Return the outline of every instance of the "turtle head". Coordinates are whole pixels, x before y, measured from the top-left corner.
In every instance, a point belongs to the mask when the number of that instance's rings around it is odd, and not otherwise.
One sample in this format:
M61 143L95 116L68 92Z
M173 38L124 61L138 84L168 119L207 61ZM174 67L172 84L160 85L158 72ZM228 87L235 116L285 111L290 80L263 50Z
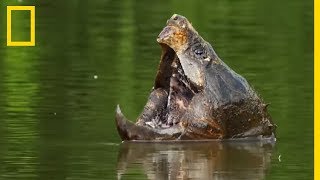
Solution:
M176 52L180 51L187 47L188 43L188 38L192 36L193 33L197 33L194 29L189 21L183 16L176 14L174 14L171 18L167 20L166 26L159 35L157 39L159 43L168 45L171 48Z
M185 74L188 78L194 85L200 89L202 89L204 85L205 81L204 75L206 66L213 61L217 59L217 55L213 50L210 44L203 39L193 27L189 21L185 17L180 15L174 14L167 22L166 26L158 36L157 40L163 49L163 55L171 51L175 53L179 59Z

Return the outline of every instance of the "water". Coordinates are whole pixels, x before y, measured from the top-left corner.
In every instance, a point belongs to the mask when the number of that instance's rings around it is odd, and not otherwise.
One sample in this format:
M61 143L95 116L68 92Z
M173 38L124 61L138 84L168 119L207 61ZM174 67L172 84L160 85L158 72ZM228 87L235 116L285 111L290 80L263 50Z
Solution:
M0 6L0 175L0 179L172 179L180 178L221 179L313 179L313 1L285 0L278 2L246 0L242 1L212 1L207 0L179 2L175 1L105 1L96 0L86 1L14 1L4 0ZM202 36L212 44L219 55L229 66L246 78L266 101L270 103L269 110L278 127L277 132L278 140L275 145L254 142L228 143L213 142L163 143L128 143L122 144L114 125L114 112L116 104L120 104L127 117L133 120L138 116L145 103L153 83L161 51L155 39L172 13L178 13L187 17ZM6 5L36 5L36 47L6 47ZM13 13L13 39L28 39L28 13Z

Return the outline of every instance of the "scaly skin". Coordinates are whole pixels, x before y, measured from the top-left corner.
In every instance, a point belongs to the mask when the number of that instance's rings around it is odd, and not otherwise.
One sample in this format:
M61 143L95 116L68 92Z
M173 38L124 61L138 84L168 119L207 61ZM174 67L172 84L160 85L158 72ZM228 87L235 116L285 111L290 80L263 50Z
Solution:
M136 124L129 121L123 116L119 107L117 109L116 122L118 130L122 140L175 140L198 139L222 139L256 137L274 137L276 125L272 121L270 116L267 111L267 107L245 79L230 68L220 59L213 49L211 45L200 36L185 17L175 14L167 21L167 25L158 36L157 40L163 49L154 87L150 95L147 103Z

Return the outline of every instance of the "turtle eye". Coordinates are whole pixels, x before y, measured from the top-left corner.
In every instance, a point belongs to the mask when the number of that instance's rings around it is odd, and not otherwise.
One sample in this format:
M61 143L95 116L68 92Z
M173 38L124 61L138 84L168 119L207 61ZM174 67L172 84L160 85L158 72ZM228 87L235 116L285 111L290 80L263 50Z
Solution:
M198 56L201 56L203 53L203 49L197 49L193 52Z
M206 58L206 51L204 47L199 43L197 43L193 45L192 49L191 53L192 52L194 57L197 59L202 59Z
M202 48L198 48L194 50L195 57L198 59L205 59L206 57L205 50Z

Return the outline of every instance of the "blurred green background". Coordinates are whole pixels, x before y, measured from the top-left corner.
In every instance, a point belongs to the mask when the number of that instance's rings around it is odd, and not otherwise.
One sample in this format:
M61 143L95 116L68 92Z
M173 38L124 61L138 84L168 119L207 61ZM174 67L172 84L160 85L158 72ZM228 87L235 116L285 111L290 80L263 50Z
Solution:
M116 179L120 139L117 134L114 122L114 111L116 104L121 104L124 112L128 118L134 120L143 108L153 83L161 51L156 41L156 37L164 26L167 19L176 13L186 16L204 39L211 43L218 54L229 66L248 80L266 102L271 103L269 110L278 127L277 132L278 140L272 154L271 161L264 170L264 179L313 179L313 1L289 0L278 1L254 0L232 1L233 0L165 1L128 0L118 1L87 0L21 1L1 0L0 6L0 179ZM6 47L6 5L36 5L36 47ZM12 36L14 40L29 40L29 12L12 12ZM137 166L132 169L126 179L139 179L146 178L143 167Z

